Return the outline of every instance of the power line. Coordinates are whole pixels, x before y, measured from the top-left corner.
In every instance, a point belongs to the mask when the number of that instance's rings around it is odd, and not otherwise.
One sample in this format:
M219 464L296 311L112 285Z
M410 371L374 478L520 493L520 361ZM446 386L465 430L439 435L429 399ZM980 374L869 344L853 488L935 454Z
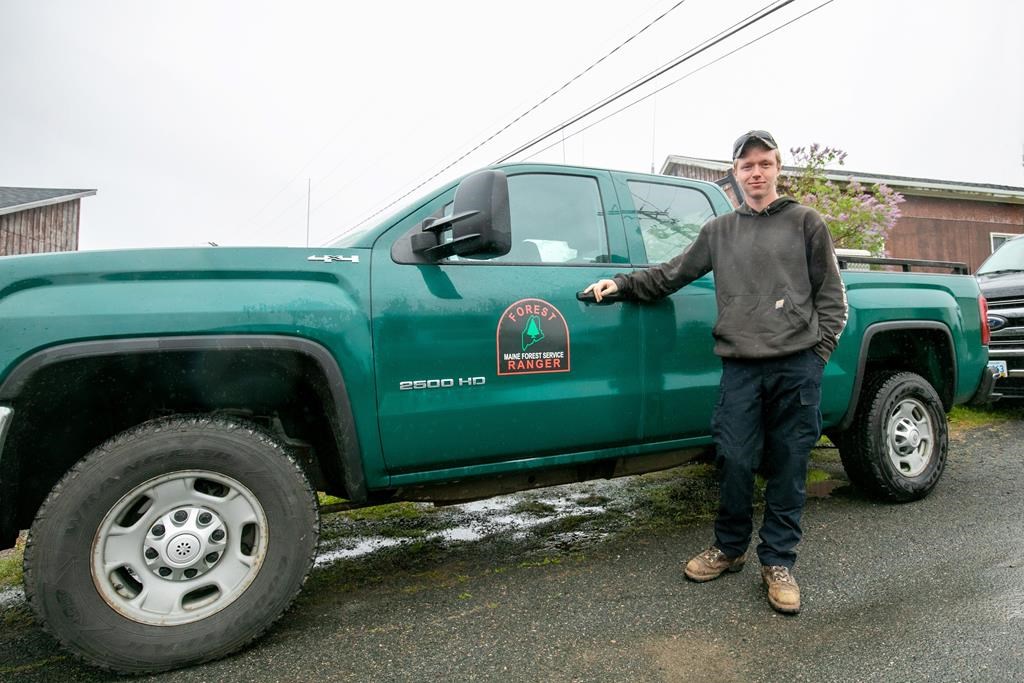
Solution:
M617 45L610 51L594 62L521 114L447 165L402 195L350 228L353 229L375 217L447 171L514 125L596 67L661 20L666 16L686 2L686 0L679 0L675 4ZM331 241L344 233L340 233L327 241Z
M302 200L306 199L306 195L300 195L295 197L292 201L279 211L269 220L261 223L250 232L250 236L263 233L269 228L274 227L278 219L283 216L299 204Z
M339 128L337 133L326 143L322 145L318 151L297 171L293 177L282 186L271 197L261 208L246 221L242 225L244 226L250 224L273 204L273 203L284 191L296 181L300 176L325 150L345 133L349 128L348 124L352 121L351 115L344 125ZM290 204L285 210L277 214L271 219L270 223L272 223L285 211L292 206Z
M398 152L394 150L386 155L375 155L371 163L360 166L359 172L346 180L329 195L312 208L311 215L316 215L322 208L333 200L336 196L356 182L364 178L366 174L375 170L394 157ZM270 218L261 222L253 228L250 235L261 234L272 228L276 228L277 220L297 206L304 196L296 196L293 200ZM333 174L346 163L350 163L351 159L346 157L333 166L329 171L318 180L316 186L319 190ZM422 126L417 126L409 129L402 141L406 142L417 134ZM305 165L308 166L328 146L326 146ZM332 144L340 135L340 131L328 144ZM294 177L282 190L286 189L295 179ZM401 149L403 145L399 144L395 149ZM274 196L280 195L280 191Z
M826 1L796 17L728 52L659 88L641 97L627 105L567 135L565 139L570 139L636 105L691 76L738 52L781 30L835 1L836 0L826 0ZM527 159L532 158L562 143L562 139L532 153Z
M680 6L687 0L680 0L671 7L603 56L544 98L471 149L426 181L428 182L453 166L486 144L532 112L604 61Z
M502 163L538 144L553 135L607 106L658 77L701 54L716 45L796 1L794 0L781 0L773 5L767 5L745 19L684 53L675 59L618 91L614 94L587 108L571 118L496 160L493 164Z

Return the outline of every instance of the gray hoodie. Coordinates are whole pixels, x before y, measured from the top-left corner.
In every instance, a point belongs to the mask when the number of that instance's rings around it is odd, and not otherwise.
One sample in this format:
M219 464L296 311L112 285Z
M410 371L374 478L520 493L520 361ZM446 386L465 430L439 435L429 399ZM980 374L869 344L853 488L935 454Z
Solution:
M716 355L727 358L768 358L786 355L811 348L827 362L847 321L847 301L829 231L818 213L788 197L781 197L759 213L742 204L735 212L714 218L704 225L694 242L679 255L665 263L614 278L624 297L647 301L664 297L712 270L715 276L718 319L713 331Z

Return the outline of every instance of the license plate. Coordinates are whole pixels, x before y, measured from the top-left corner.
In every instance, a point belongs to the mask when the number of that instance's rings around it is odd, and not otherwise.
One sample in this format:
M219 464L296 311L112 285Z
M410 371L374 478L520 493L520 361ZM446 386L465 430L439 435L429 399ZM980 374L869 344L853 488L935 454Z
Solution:
M1008 377L1008 373L1007 362L1002 360L988 361L988 367L995 379Z

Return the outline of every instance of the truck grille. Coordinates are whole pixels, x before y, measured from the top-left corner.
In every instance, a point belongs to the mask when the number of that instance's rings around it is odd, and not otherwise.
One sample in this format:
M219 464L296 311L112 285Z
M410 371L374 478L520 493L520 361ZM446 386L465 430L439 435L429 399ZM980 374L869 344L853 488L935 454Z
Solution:
M992 330L989 351L989 359L1006 360L1009 373L1009 378L997 380L995 392L1005 397L1024 398L1024 298L987 299L990 318L994 316L1007 321L1001 328Z
M1006 324L998 329L993 329L991 333L990 353L991 357L999 357L998 352L1003 351L1019 350L1024 354L1024 298L1009 298L1005 299L993 299L988 301L988 309L990 315L1006 320Z

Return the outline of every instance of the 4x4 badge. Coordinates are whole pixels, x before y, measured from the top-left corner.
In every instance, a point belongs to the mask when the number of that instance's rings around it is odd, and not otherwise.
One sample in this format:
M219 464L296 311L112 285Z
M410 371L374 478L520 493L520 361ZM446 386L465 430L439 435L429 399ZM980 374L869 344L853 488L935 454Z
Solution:
M357 255L348 256L342 255L324 255L322 256L314 255L307 258L308 261L320 261L325 263L340 262L344 262L359 263L359 256Z

